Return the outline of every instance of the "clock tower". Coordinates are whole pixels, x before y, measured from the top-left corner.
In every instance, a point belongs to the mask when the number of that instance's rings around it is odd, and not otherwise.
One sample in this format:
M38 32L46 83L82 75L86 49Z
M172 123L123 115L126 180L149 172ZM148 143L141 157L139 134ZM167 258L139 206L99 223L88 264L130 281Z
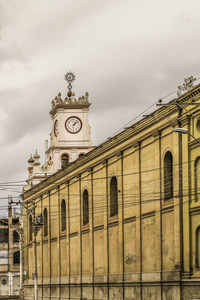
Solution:
M66 98L62 100L60 92L58 95L52 102L52 108L50 112L51 117L52 121L52 129L50 135L50 146L46 153L47 157L47 164L52 165L54 172L64 167L89 151L93 149L92 142L90 136L90 129L89 121L88 117L90 104L88 100L88 93L81 97L77 100L74 93L71 90L72 86L71 83L75 80L75 76L72 72L68 72L65 76L66 81L68 81L68 88L69 90Z
M91 139L90 134L91 128L89 124L89 112L90 104L88 100L89 94L87 93L83 96L76 99L75 94L71 91L72 87L72 83L75 79L74 73L68 72L65 76L65 78L68 83L68 92L66 97L63 100L60 92L51 103L52 107L50 113L52 121L52 128L50 134L50 145L46 152L46 160L45 164L41 166L39 160L40 157L37 150L35 155L28 160L29 164L28 170L29 174L27 181L28 186L24 187L24 190L28 190L32 186L38 183L59 170L68 166L68 165L94 148Z

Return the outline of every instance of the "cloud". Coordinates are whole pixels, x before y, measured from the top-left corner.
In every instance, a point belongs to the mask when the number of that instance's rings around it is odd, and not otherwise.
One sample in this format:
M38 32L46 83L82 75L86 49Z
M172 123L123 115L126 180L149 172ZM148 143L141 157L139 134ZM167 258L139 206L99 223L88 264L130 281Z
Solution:
M157 0L126 1L116 0L77 0L73 1L67 0L15 0L5 1L1 0L0 7L1 36L0 43L0 139L1 151L0 164L1 168L0 181L23 179L27 178L27 160L37 147L39 154L44 153L44 140L48 138L52 123L49 114L51 107L51 100L61 91L63 99L67 93L67 84L64 80L64 74L71 69L76 75L76 81L72 84L77 98L89 91L89 99L92 103L90 111L90 120L93 142L97 145L133 119L158 99L176 90L177 86L183 83L184 78L192 75L199 78L199 42L198 37L200 29L199 16L200 3L196 0L191 2L170 0L165 3ZM165 100L170 100L175 94Z

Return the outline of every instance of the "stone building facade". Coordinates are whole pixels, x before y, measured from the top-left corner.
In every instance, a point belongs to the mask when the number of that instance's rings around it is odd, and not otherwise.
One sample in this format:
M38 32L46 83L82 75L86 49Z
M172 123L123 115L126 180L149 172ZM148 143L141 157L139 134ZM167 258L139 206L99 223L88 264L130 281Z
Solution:
M24 299L33 299L34 291L32 275L34 271L34 246L31 225L36 216L44 215L44 225L37 235L38 299L131 299L138 300L161 299L165 300L192 299L197 298L200 294L200 229L199 174L200 170L199 147L198 141L187 135L172 131L179 126L186 127L198 140L200 136L200 125L198 119L200 115L200 107L192 104L200 104L200 86L198 85L179 98L180 107L173 99L168 106L163 106L141 120L74 161L39 183L24 191L22 198L25 206L31 211L24 219L23 252L24 262Z
M14 217L12 214L12 209L10 206L8 209L8 218L4 218L0 219L0 296L9 295L19 295L20 285L20 256L19 241L20 237L16 229L19 227L19 217Z

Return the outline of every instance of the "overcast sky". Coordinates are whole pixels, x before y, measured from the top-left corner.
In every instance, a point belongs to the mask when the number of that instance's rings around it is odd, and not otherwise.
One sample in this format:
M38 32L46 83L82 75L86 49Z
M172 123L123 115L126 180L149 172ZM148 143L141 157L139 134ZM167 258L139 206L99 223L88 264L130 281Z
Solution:
M156 0L28 0L0 0L0 116L0 183L10 181L26 180L27 176L28 159L31 153L34 154L36 148L44 163L44 141L49 138L51 123L49 112L51 108L51 101L60 91L64 99L67 93L67 85L64 79L64 74L70 70L76 74L76 80L72 86L77 98L89 91L89 99L92 104L90 111L90 124L92 128L92 138L94 145L98 145L159 99L176 90L178 85L183 83L184 78L192 75L196 78L200 77L200 21L199 17L200 5L200 0L170 0L166 1ZM18 195L12 191L1 191L0 198L9 195ZM172 96L164 101L172 100Z

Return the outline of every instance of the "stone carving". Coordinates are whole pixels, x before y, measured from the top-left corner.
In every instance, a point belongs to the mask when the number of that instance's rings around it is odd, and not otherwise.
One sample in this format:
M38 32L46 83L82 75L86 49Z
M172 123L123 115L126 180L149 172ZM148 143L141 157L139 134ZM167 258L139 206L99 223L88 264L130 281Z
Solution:
M62 100L61 95L61 93L58 93L58 96L55 97L54 100L51 101L52 107L53 109L56 105L61 104L77 104L75 105L84 104L88 104L89 102L88 103L89 93L87 92L86 91L85 96L79 97L77 101L76 97L75 99L75 95L76 94L72 93L70 98L66 97L64 98L66 99Z

